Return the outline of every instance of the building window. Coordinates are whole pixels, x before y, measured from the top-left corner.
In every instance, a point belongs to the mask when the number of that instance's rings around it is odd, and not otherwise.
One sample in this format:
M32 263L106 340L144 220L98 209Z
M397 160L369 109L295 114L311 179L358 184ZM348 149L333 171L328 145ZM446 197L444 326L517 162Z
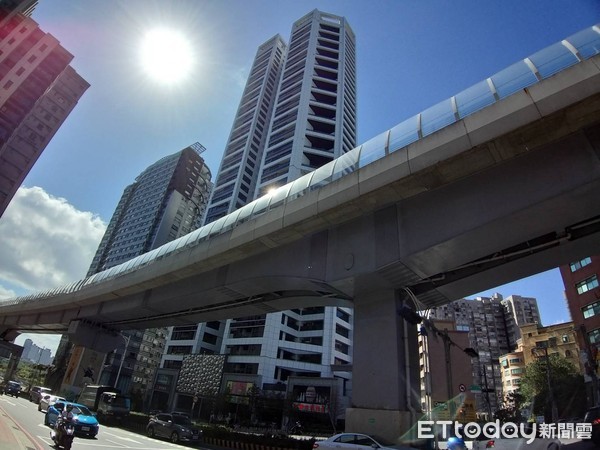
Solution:
M596 329L591 331L588 333L588 336L590 344L595 344L600 342L600 329Z
M167 354L179 355L186 354L191 354L192 352L192 347L190 346L169 346L167 350Z
M594 275L590 277L580 282L579 282L575 285L578 293L582 294L591 290L598 287L599 285L598 279L596 275Z
M9 80L4 84L3 88L5 89L9 89L13 84L14 83L10 80Z
M205 332L202 341L209 344L216 344L217 340L217 336Z
M567 335L563 335L562 338L562 342L564 343L568 343L569 341L569 336Z
M591 257L587 257L579 261L575 262L574 262L570 264L570 268L571 272L574 272L578 270L587 265L591 264Z
M582 312L585 319L589 318L600 313L600 301L597 301L582 308ZM564 339L567 336L563 336L563 342L565 342Z
M335 343L335 350L345 354L349 354L349 347L348 345L336 340Z
M336 308L336 316L342 320L348 323L350 322L350 318L349 314L339 308Z

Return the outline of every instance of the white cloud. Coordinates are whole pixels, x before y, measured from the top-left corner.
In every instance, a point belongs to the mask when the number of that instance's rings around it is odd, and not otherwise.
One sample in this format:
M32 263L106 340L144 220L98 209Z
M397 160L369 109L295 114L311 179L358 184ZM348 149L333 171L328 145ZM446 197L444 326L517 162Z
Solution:
M51 196L39 187L20 187L0 220L0 298L12 296L13 290L6 285L32 292L62 286L84 278L106 228L106 224L97 216L90 212L79 211L64 199Z
M14 297L18 294L13 290L0 285L0 300L9 298Z

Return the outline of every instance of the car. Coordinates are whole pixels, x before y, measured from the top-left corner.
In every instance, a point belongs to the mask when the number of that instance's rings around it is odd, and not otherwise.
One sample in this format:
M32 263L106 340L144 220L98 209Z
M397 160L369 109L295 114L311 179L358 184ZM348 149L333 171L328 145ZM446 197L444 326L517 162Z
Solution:
M180 441L197 442L201 442L202 431L193 425L190 419L186 415L174 413L161 413L151 416L146 428L147 434L150 438L160 437L169 439L171 442L176 443Z
M313 445L313 449L333 449L333 448L342 450L365 450L365 448L369 448L387 450L387 449L400 450L414 450L410 446L390 442L382 438L376 436L358 433L340 433L324 440L316 441Z
M38 404L38 411L47 411L48 407L59 401L65 401L67 400L63 397L48 394L44 394Z
M591 436L591 440L596 446L600 446L600 406L596 406L591 408L587 410L583 420L584 423L588 423L592 425Z
M73 422L75 430L75 434L79 436L94 437L98 434L99 428L99 424L96 418L90 410L86 406L76 403L64 401L59 401L49 406L45 415L44 424L53 428L58 418L67 405L72 405Z
M45 394L50 394L52 389L48 388L39 386L34 386L30 389L29 393L30 397L30 401L36 403L36 404L40 402L41 397Z
M19 397L22 387L20 383L15 381L8 381L5 387L4 392L6 395L10 395L14 397Z

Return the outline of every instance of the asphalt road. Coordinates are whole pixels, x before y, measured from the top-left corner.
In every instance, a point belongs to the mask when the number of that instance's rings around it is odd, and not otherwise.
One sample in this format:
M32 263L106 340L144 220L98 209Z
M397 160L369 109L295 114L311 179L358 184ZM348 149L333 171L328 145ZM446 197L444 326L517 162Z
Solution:
M73 446L73 450L121 450L126 449L149 450L167 450L197 448L201 447L188 447L161 440L154 439L117 428L105 426L101 424L98 436L93 439L76 437ZM0 407L21 427L25 430L41 449L49 449L54 448L50 436L50 428L44 425L44 413L37 410L37 405L31 402L26 398L16 398L0 394Z
M72 450L121 450L125 449L146 450L169 450L194 448L198 449L205 448L201 446L189 447L151 438L114 427L100 425L99 435L93 439L76 437ZM37 410L37 405L31 402L26 398L15 398L0 394L0 406L13 421L17 423L36 444L39 449L49 449L54 448L50 439L50 428L44 425L44 413ZM600 450L589 441L571 440L563 440L559 448L549 445L554 440L536 439L532 444L527 444L521 439L498 439L496 443L496 448L491 450ZM473 450L485 450L485 443L480 446L473 446Z

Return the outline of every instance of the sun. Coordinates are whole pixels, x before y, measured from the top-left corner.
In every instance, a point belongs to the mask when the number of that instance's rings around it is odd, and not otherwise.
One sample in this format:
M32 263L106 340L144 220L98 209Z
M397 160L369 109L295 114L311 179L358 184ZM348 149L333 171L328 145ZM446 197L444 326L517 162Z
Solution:
M143 38L141 49L141 60L144 71L153 79L157 81L169 84L178 82L184 79L191 73L194 63L195 55L190 40L178 31L166 28L160 28L149 31Z

